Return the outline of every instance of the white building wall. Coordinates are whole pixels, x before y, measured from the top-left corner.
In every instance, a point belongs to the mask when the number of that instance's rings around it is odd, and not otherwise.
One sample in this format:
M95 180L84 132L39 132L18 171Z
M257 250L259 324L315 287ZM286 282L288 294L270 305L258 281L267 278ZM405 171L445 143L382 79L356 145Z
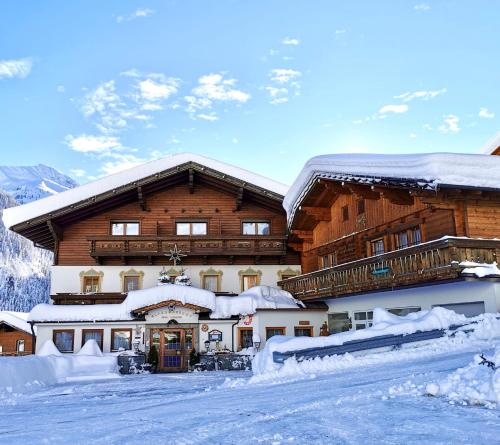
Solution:
M101 292L122 292L122 280L119 272L126 272L132 269L138 272L144 272L142 288L156 287L159 274L163 266L96 266L51 266L51 293L78 293L82 291L80 273L92 270L103 273L101 288ZM202 286L200 273L212 269L216 271L222 271L220 291L241 293L241 285L239 272L251 270L260 273L260 284L274 286L280 279L280 271L300 273L300 265L198 265L194 266L185 266L186 273L190 276L193 286L198 287ZM177 266L176 270L180 270L180 266ZM171 266L166 266L167 271Z
M370 311L378 307L386 309L412 307L419 307L423 310L428 310L437 305L464 303L484 302L485 312L500 312L500 282L482 281L462 281L453 283L440 284L407 289L373 293L326 300L330 313L348 312L352 321L354 312Z

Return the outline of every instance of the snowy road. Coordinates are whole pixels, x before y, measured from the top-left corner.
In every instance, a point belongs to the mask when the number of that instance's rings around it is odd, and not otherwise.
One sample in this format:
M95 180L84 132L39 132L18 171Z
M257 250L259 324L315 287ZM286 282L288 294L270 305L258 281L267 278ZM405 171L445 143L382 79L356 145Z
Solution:
M446 399L423 396L421 387L470 362L474 352L460 352L390 364L349 369L299 380L261 384L248 384L249 373L206 373L125 377L117 380L60 385L0 402L0 444L8 444L202 444L362 444L490 444L497 443L500 432L500 410L450 404ZM223 383L229 375L232 381Z

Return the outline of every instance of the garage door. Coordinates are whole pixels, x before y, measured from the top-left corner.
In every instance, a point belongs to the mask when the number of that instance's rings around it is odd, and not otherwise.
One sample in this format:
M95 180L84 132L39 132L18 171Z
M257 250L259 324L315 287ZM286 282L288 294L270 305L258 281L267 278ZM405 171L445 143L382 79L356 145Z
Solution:
M481 314L485 312L485 305L483 300L479 302L458 303L450 304L445 304L433 305L433 307L442 307L451 310L455 311L456 313L465 315L467 317L472 317Z

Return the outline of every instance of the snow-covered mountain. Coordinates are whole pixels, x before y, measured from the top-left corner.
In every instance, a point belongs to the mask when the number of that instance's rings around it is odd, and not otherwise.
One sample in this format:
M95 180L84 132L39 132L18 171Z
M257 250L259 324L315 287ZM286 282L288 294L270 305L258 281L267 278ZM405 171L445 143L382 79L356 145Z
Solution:
M29 311L38 303L48 302L50 289L49 274L52 261L52 253L48 251L34 247L32 242L6 229L0 219L0 310ZM79 185L74 180L52 168L43 165L28 167L0 167L0 213L6 208L32 201Z
M0 166L0 188L11 195L17 203L22 204L45 197L51 194L55 194L74 187L78 185L73 179L61 173L54 168L41 164L34 166Z

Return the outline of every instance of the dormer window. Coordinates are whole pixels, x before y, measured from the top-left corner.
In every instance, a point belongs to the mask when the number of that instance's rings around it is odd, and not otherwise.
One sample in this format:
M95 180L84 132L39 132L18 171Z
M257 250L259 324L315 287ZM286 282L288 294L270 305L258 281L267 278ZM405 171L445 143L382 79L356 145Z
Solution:
M135 221L124 221L126 222L119 221L115 221L111 223L111 234L115 236L120 236L125 235L130 236L139 235L140 231L140 226L139 222Z

